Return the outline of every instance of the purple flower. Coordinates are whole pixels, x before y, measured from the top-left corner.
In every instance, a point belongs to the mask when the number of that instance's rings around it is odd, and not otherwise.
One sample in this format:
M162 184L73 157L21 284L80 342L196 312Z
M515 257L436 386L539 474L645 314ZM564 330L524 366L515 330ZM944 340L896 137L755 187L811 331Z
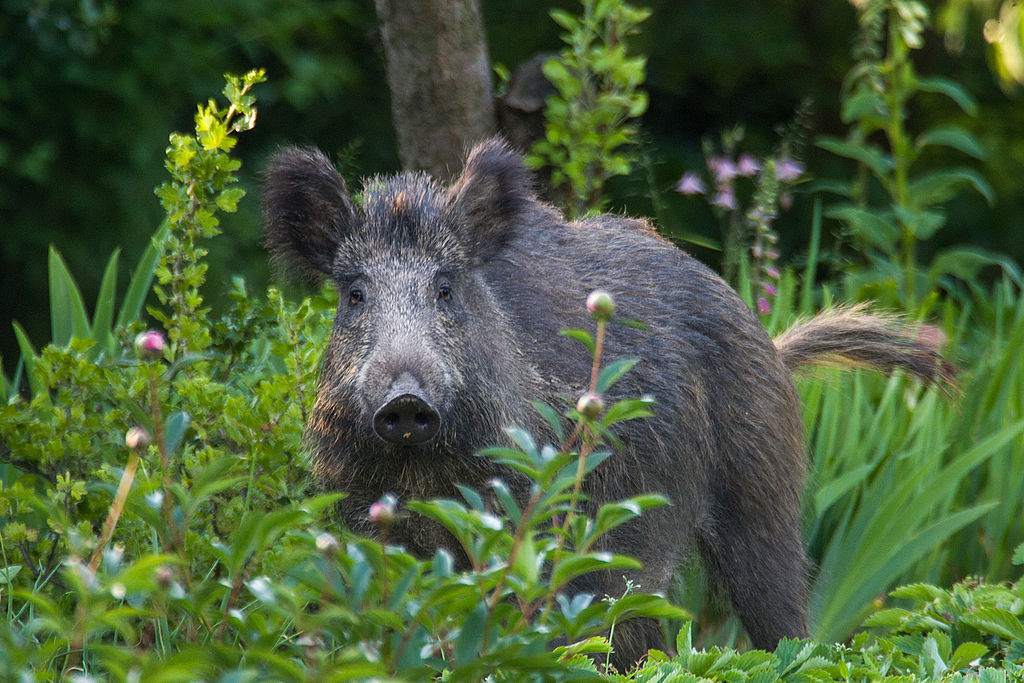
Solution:
M711 202L714 206L729 210L734 210L737 208L737 204L735 196L731 188L726 187L719 190Z
M766 296L775 297L777 294L777 290L776 286L772 284L764 281L761 285L762 290Z
M769 277L773 279L778 280L780 276L779 270L773 266L767 266L764 270L765 274Z
M677 192L686 195L704 194L706 190L702 180L695 172L687 172L682 177L675 188Z
M729 159L725 157L713 157L708 160L708 166L715 177L716 181L719 185L727 183L739 175L736 165Z
M781 157L776 162L775 173L777 179L781 182L790 182L799 178L804 173L804 166L800 163L789 157Z
M739 157L736 169L737 175L744 177L751 177L757 174L762 169L760 164L751 154L743 154Z
M771 307L769 301L764 297L759 297L757 300L757 307L758 313L762 315L768 315L771 311Z

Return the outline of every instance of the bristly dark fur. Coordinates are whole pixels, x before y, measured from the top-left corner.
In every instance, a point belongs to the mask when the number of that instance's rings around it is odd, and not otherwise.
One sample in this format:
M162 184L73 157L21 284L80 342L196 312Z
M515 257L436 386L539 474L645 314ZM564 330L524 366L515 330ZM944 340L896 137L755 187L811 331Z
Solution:
M793 372L806 365L827 364L869 367L888 374L901 368L925 382L933 382L949 388L955 384L955 367L942 357L940 349L942 339L939 331L927 326L914 330L897 317L878 314L868 314L866 303L846 308L833 308L822 312L808 321L795 325L775 339L776 347L784 364Z
M263 210L266 244L277 267L315 283L331 272L333 258L341 239L354 222L356 214L344 182L332 163L319 149L289 146L277 152L272 158L264 175Z
M365 519L368 506L387 491L402 498L458 497L457 483L484 490L490 477L504 476L521 499L528 495L528 481L473 453L483 446L506 441L503 426L521 425L541 440L552 440L549 428L528 403L534 398L557 404L563 396L584 390L591 360L559 330L592 327L582 302L594 288L609 290L623 316L644 321L645 331L616 327L607 339L605 361L628 356L642 359L607 398L652 394L658 403L654 418L624 424L616 431L623 447L583 482L587 509L644 492L663 492L673 503L613 530L601 548L634 555L645 565L631 577L646 591L667 591L675 569L690 552L698 551L714 577L723 584L756 647L772 648L780 638L806 635L807 590L800 513L805 464L802 426L791 368L835 355L889 371L901 366L924 378L947 373L931 345L857 309L824 315L771 343L759 321L719 276L653 232L646 222L610 214L572 223L535 196L521 159L501 141L491 140L472 150L461 177L446 189L419 173L374 179L364 188L362 209L354 209L327 158L309 150L285 150L272 163L263 197L270 250L333 279L343 294L306 435L323 486L348 492L340 511L351 527L373 534ZM433 441L416 447L392 446L373 435L372 413L399 372L412 374L439 409L442 430ZM409 514L392 528L389 538L424 556L443 546L461 557L459 546L440 525ZM652 621L619 624L615 632L615 663L622 669L660 645L660 631ZM621 575L607 573L584 576L570 588L599 596L621 594Z

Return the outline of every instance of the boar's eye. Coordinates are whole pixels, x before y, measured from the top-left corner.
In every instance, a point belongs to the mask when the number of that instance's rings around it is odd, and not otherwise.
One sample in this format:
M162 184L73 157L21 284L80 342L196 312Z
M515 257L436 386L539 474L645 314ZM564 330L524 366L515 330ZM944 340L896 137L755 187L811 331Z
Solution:
M353 307L361 304L364 300L364 295L361 289L355 288L351 288L349 292L349 305Z
M451 289L449 285L443 284L438 288L438 292L437 297L439 301L444 301L446 302L451 300Z

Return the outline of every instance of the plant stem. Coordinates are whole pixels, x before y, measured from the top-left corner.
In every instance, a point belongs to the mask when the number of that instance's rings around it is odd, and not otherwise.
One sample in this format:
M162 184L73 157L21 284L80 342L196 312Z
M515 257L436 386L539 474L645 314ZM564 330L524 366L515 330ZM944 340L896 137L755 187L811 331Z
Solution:
M88 567L90 572L96 573L104 550L111 539L133 483L140 459L138 452L132 448L129 453L128 460L122 475L109 512L103 526L99 542L91 557Z
M894 176L891 190L895 207L910 211L908 175L910 159L909 139L904 128L904 108L907 96L905 78L907 66L908 48L900 35L896 25L897 19L894 12L890 21L888 65L889 77L888 99L889 117L886 133L890 144L894 165ZM916 240L913 227L904 218L896 217L901 229L901 247L900 260L902 264L907 309L912 310L915 305L916 293L915 276L916 272L915 245Z
M173 520L171 498L170 458L166 446L162 414L159 398L157 377L156 370L151 370L149 378L150 400L150 408L154 431L154 437L160 454L162 473L162 511L167 529L167 544L174 548L177 544L177 534Z

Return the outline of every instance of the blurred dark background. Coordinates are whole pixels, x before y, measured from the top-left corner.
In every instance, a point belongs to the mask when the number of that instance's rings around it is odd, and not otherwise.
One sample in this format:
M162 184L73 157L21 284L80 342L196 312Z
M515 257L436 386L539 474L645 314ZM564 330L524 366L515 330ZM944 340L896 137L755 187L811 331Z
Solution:
M122 246L121 289L162 214L152 188L164 179L163 156L169 131L191 129L195 103L220 93L223 74L265 65L270 81L259 88L260 112L257 128L241 140L242 178L251 195L236 214L224 218L225 236L212 241L207 299L216 308L232 274L243 274L253 288L265 287L270 275L259 241L258 176L267 154L284 142L314 143L329 152L349 179L399 168L373 0L335 0L313 3L284 0L164 1L0 0L0 352L12 364L17 356L10 320L20 320L37 346L49 339L46 272L46 247L53 243L64 255L91 308L105 260L114 248ZM637 3L654 9L634 47L648 56L649 110L643 119L645 167L612 186L613 209L658 216L666 235L687 231L715 237L718 230L704 205L675 195L671 189L683 169L701 164L701 140L741 122L748 131L744 147L768 152L802 100L813 102L809 136L844 133L837 113L842 80L851 65L857 26L855 10L847 0L654 0ZM920 130L934 119L954 120L973 132L990 152L982 170L997 192L993 207L967 193L950 206L949 226L927 249L968 242L1024 259L1024 191L1024 113L1019 96L1003 91L989 64L978 16L957 52L947 51L943 38L932 33L915 58L920 74L941 74L962 83L982 104L978 118L964 118L946 99L925 97L912 113L911 129ZM559 49L559 30L547 13L555 6L576 9L572 2L482 0L491 60L510 69L539 52ZM809 232L810 201L800 197L780 225L785 257L798 258ZM841 162L807 145L805 159L813 177L838 173ZM716 253L694 246L695 254L713 263Z

